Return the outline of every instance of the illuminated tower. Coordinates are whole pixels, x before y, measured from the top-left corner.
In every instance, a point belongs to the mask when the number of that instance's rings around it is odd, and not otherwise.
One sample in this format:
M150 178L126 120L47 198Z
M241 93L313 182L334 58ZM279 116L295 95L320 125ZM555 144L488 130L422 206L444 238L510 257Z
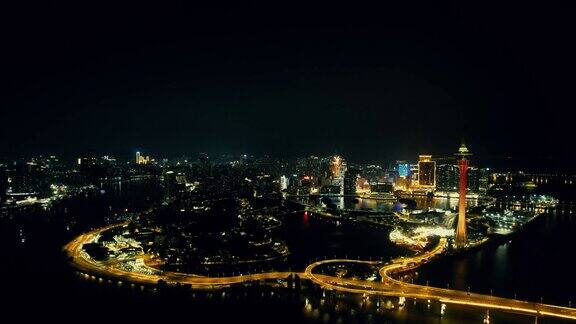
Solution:
M330 174L331 178L330 180L332 185L340 187L340 195L344 195L344 177L347 169L347 165L345 160L339 156L335 155L330 160Z
M138 152L136 152L136 164L140 164L141 162L141 154L138 150Z
M343 167L343 159L339 156L336 155L331 158L330 165L330 167L331 175L333 179L342 177Z
M469 162L466 156L470 156L471 154L463 142L458 151L455 155L459 157L459 171L460 175L459 182L459 196L458 219L456 233L456 245L460 247L464 246L467 242L466 208L467 175L468 168Z

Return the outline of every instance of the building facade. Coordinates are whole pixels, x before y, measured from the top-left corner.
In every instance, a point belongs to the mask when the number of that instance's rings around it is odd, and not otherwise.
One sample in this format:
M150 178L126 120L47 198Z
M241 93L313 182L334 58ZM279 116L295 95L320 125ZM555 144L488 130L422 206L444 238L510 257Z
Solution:
M432 155L420 155L418 165L418 186L425 188L435 188L436 184L436 162L432 160Z

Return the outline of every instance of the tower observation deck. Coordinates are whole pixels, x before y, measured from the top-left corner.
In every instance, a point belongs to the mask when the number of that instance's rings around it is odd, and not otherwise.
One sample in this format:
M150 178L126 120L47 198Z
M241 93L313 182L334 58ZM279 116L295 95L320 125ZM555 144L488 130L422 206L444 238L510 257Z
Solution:
M457 247L462 247L466 245L468 240L467 235L466 210L467 177L467 173L469 164L468 156L472 155L467 148L463 142L455 155L459 157L458 163L459 165L459 197L458 218L455 238Z

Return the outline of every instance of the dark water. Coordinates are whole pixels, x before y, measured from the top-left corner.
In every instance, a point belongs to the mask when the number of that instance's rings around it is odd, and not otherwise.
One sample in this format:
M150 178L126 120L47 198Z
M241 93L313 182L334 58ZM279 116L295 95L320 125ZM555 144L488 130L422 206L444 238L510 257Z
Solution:
M281 235L290 248L291 254L288 261L293 265L293 269L303 269L315 259L340 258L358 258L366 260L371 258L388 260L391 258L410 253L408 250L397 246L389 240L390 229L385 227L358 223L328 221L311 213L294 213L285 216L283 220L284 224Z
M335 205L338 209L355 210L365 210L381 212L391 212L396 210L397 203L393 200L376 199L366 198L359 198L355 199L348 197L326 197L322 199L329 199L331 203ZM306 198L299 198L298 201L303 204L315 207L324 204L319 200L313 200Z
M389 200L369 198L361 198L353 199L341 197L329 197L330 201L340 209L353 210L360 210L386 213L403 210L401 204L394 200ZM440 197L428 198L420 196L408 197L416 202L416 209L424 209L428 208L441 209L455 209L458 205L458 198L442 198ZM310 200L306 198L301 198L300 201L311 206L319 206L322 202ZM472 207L477 206L479 203L478 199L467 199L467 206Z
M473 292L489 293L492 288L494 295L509 297L516 295L519 299L537 301L542 297L544 302L554 304L567 306L569 301L576 302L576 253L574 249L576 245L576 206L567 204L559 207L548 213L541 216L516 235L498 244L492 244L469 254L440 259L421 268L419 272L419 280L423 283L429 281L431 285L444 286L448 284L459 289L466 290L469 286Z
M416 282L441 287L447 287L466 290L470 287L471 291L500 296L567 306L571 300L573 307L576 299L576 266L574 249L576 240L576 205L564 202L558 207L541 216L527 226L520 232L506 239L498 240L477 250L462 255L442 257L419 269ZM397 309L387 310L374 306L377 298L368 303L343 304L341 298L331 303L314 305L314 312L308 311L307 315L320 322L339 322L345 314L344 322L372 322L465 323L481 323L486 310L458 307L450 304L444 317L438 315L438 305L429 307L421 301L402 310ZM491 312L491 323L534 323L535 319L529 316L499 312ZM420 207L444 208L451 205L449 199L436 199L429 201L423 198L416 200ZM565 321L549 318L540 318L539 323L560 323ZM387 301L380 300L381 304Z
M171 298L155 295L143 296L131 293L113 291L106 287L94 288L93 284L79 282L65 262L59 249L82 228L66 229L66 223L70 217L77 218L80 224L101 222L104 217L112 216L126 209L135 211L144 209L157 198L158 184L144 182L115 187L104 187L105 193L71 200L50 214L32 213L15 221L2 221L0 232L2 266L0 272L5 280L0 295L6 300L5 309L23 318L33 317L37 313L56 320L71 322L89 318L137 320L143 321L190 318L209 318L213 322L245 321L250 322L271 322L370 323L389 322L412 323L481 323L484 314L482 310L449 306L446 316L440 318L437 304L428 305L424 302L409 301L403 309L387 309L383 305L389 302L396 303L397 299L369 299L365 302L358 296L339 296L323 292L313 285L303 292L302 298L309 301L309 307L276 294L262 295L259 290L245 297L244 291L225 297L198 299L185 297ZM518 298L537 301L543 296L544 302L566 306L576 290L575 268L573 264L576 223L574 206L561 206L557 211L541 217L512 239L511 243L494 244L461 256L441 258L420 269L417 280L439 286L449 286L485 293L492 289L495 295L511 297L516 293ZM359 224L338 224L300 213L285 216L285 225L279 233L288 243L293 253L289 260L293 268L300 268L317 258L331 257L389 258L405 252L389 242L387 229ZM535 319L525 316L494 312L491 323L533 323ZM544 323L556 322L545 318Z

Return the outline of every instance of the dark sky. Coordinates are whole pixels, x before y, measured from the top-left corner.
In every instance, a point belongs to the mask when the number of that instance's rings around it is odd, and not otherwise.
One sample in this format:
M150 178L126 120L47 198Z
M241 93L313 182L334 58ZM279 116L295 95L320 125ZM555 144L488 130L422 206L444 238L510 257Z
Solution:
M236 2L208 1L203 5L190 5L188 1L127 2L106 4L100 1L18 2L2 9L0 120L0 154L5 156L54 153L69 157L89 153L111 153L126 157L137 149L156 155L195 154L200 151L285 155L340 153L358 162L414 157L417 153L446 154L454 152L463 136L476 156L550 156L575 160L572 145L573 121L569 113L575 107L574 86L576 52L573 48L575 25L572 8L535 6L525 3L493 6L430 1L363 7L354 1L305 4L271 1Z

